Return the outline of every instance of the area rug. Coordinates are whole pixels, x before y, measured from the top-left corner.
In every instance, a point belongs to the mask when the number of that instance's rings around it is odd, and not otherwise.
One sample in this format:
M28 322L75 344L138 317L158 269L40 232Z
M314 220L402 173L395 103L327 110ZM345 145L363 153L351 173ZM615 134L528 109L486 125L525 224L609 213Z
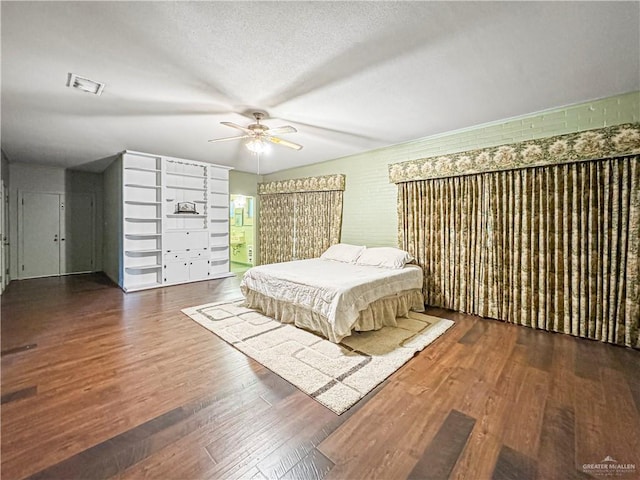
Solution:
M340 344L335 344L315 334L288 324L283 324L253 309L244 307L244 299L235 301L207 304L181 310L195 321L336 413L340 414L347 410L374 388L453 325L453 321L410 311L408 317L397 319L398 327L385 327L377 331L357 333L345 338Z

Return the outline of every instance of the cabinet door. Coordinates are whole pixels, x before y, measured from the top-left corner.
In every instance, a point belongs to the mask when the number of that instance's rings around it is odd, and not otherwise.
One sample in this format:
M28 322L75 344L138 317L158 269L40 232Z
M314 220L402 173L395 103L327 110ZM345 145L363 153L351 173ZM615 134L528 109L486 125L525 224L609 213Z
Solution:
M191 231L168 232L163 235L163 247L165 252L175 251L208 250L208 232L204 230L198 230L194 231L190 230Z
M204 250L208 249L208 231L191 231L186 233L188 237L187 244L188 244L186 248L190 249L191 251L196 250Z
M185 282L189 280L189 261L182 261L180 262L169 262L165 264L164 273L164 280L166 284Z
M186 232L168 232L163 235L163 248L165 252L178 251L184 251L187 247L188 237Z
M189 279L192 281L207 279L209 276L209 264L207 259L191 259L190 262Z

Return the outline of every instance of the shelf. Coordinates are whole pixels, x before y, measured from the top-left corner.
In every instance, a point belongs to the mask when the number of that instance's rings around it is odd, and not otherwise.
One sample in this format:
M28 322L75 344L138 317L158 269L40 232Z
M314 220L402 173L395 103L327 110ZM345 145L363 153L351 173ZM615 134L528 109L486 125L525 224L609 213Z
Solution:
M167 175L177 176L180 177L198 178L207 179L206 175L197 175L184 173L176 172L170 172L166 171Z
M132 217L126 217L125 219L126 221L135 222L154 222L162 220L159 218L152 218Z
M227 181L230 179L226 178L224 178L212 176L210 177L209 178L213 180L218 180Z
M159 253L162 251L159 249L148 249L146 250L126 250L125 253L128 254L138 255L155 254Z
M214 205L210 205L210 208L224 209L228 209L229 207L225 205L224 206ZM202 203L204 203L203 201Z
M166 188L169 189L187 190L194 191L199 191L206 192L206 188L191 187L183 186L175 186L167 185Z
M160 169L154 169L138 167L125 167L125 170L130 170L146 172L150 172L159 173L160 171Z
M157 185L151 186L153 185L132 184L125 184L125 187L146 188L144 189L159 189L162 187L160 186L155 186Z
M161 269L162 265L157 264L155 265L135 266L129 266L124 268L127 270L134 270L138 271L143 270L150 270Z
M157 238L162 237L162 234L144 233L138 233L140 234L132 233L129 233L125 234L125 237L131 239L152 238Z
M167 227L166 232L193 232L208 231L207 229L201 228L178 228L174 229L168 228Z
M212 219L211 222L214 223L226 223L230 220L226 219Z
M167 214L166 216L169 218L204 218L207 216L203 214Z
M126 201L123 203L131 205L141 205L154 206L161 205L161 202L138 201L137 201Z
M206 204L207 202L203 200L193 200L192 203L202 204ZM226 206L225 208L227 208Z
M213 191L213 190L209 193L216 194L228 195L230 193L227 191L224 192L220 191Z

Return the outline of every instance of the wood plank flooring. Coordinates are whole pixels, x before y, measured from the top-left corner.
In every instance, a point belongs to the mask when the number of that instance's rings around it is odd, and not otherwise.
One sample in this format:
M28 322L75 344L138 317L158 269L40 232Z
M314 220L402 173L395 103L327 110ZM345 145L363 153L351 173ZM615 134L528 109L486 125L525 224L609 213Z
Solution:
M343 415L338 416L183 315L181 308L240 297L237 277L126 294L100 274L12 282L1 298L1 475L2 479L97 479L101 478L216 479L542 479L600 478L593 470L585 472L584 464L600 464L608 456L621 465L636 465L614 477L623 480L640 478L640 352L436 309L427 313L453 319L456 325Z

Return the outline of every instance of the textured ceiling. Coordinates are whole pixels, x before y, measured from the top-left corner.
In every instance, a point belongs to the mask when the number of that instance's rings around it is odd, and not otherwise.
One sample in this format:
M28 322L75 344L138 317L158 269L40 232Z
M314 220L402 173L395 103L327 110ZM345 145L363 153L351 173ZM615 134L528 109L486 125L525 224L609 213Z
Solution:
M2 79L2 147L10 160L100 170L105 157L129 149L224 164L246 171L256 171L256 159L238 142L211 144L206 140L240 133L219 122L252 123L244 114L256 108L269 112L268 126L294 125L299 131L282 137L305 146L298 152L277 146L261 159L261 174L336 158L455 129L640 89L640 2L92 2L1 2ZM69 71L107 84L102 96L94 96L65 87Z

